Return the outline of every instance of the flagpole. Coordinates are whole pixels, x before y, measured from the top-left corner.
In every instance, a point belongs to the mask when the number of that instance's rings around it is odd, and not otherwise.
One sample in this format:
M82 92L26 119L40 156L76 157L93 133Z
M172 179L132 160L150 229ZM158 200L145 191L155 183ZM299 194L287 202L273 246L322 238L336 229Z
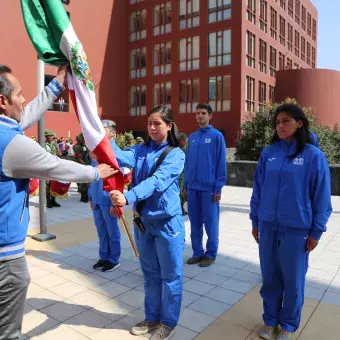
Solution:
M40 229L40 233L36 235L32 236L32 239L42 242L54 239L56 239L56 236L48 233L47 230L47 225L46 202L46 180L39 180L39 211ZM38 56L37 63L37 89L39 95L44 88L45 78L44 63ZM38 123L38 140L41 147L45 148L45 115L42 115Z

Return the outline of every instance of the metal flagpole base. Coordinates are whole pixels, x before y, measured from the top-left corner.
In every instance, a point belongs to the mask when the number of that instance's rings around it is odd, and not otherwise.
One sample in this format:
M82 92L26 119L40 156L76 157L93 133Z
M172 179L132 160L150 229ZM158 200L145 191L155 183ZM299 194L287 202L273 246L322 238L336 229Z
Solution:
M56 236L52 234L46 233L41 233L39 234L34 235L33 234L32 239L40 242L43 242L51 240L56 239Z

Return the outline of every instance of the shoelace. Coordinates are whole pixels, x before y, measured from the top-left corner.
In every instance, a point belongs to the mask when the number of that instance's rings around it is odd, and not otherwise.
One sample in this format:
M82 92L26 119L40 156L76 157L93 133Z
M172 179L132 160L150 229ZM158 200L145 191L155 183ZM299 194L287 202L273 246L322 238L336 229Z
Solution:
M156 334L161 335L159 336L163 337L167 334L168 330L168 327L166 325L162 324L161 324L158 329L157 328Z

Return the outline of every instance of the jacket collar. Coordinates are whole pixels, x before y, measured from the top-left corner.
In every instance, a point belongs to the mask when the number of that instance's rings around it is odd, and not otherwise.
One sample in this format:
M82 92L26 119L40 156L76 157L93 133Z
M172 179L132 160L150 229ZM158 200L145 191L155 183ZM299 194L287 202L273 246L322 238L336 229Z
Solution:
M211 128L212 130L212 126L210 123L207 127L201 128L199 126L199 131L204 132L206 132L210 130Z
M4 115L0 115L0 124L6 126L12 130L14 130L20 132L22 135L23 133L23 131L19 123L15 121L15 120Z
M288 140L281 139L280 143L282 148L282 151L288 156L292 155L296 152L297 144L296 140L290 141L286 141Z

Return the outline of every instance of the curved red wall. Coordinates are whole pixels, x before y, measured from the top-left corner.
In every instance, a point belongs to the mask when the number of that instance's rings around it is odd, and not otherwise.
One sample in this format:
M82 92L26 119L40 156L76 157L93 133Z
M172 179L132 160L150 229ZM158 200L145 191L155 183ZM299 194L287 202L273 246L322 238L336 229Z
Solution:
M281 101L288 97L295 98L300 105L314 108L316 112L316 115L320 123L333 127L334 124L340 124L339 100L340 96L340 72L332 70L322 69L300 69L296 70L283 71L277 72L276 87L276 101L280 102Z

